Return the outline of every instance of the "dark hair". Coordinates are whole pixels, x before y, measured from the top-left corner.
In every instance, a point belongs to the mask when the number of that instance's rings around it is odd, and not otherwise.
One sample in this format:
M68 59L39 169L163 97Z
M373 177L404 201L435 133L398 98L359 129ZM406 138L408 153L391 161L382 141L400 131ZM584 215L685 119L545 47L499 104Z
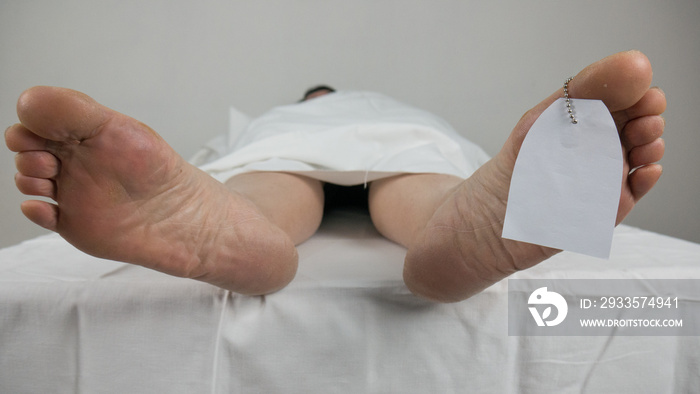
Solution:
M319 85L309 89L305 92L303 98L299 101L303 101L305 100L311 95L315 93L320 91L324 91L324 90L329 92L332 93L336 91L335 89L329 86L325 85Z

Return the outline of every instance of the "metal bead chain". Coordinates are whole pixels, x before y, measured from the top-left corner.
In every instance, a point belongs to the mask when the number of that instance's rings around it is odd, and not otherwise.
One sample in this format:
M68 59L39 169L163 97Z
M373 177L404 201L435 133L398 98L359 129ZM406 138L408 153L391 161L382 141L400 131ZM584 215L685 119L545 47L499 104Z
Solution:
M565 81L564 86L564 96L566 103L567 111L571 120L572 124L576 124L579 122L578 121L573 113L573 110L571 105L571 101L569 97L568 90L568 86L569 82L574 78L572 76Z

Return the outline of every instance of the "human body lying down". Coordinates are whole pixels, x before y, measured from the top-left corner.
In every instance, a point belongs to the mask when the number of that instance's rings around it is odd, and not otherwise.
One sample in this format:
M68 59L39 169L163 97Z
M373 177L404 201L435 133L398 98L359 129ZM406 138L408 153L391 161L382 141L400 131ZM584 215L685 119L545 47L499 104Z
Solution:
M565 92L560 88L522 117L498 154L488 161L482 150L462 138L440 118L374 93L317 91L300 104L278 107L252 123L231 154L201 170L186 162L150 127L103 106L79 92L61 88L37 87L25 91L18 100L19 122L5 131L7 147L18 154L16 184L22 193L55 199L56 204L33 200L24 202L21 209L30 220L59 234L82 251L100 257L142 265L168 274L200 280L243 294L265 294L282 288L294 278L298 257L295 245L311 237L321 223L324 201L323 183L367 184L369 213L379 233L407 248L403 280L416 295L443 302L463 300L516 271L530 267L559 252L555 249L501 238L511 176L523 139L538 116ZM652 72L648 59L637 51L615 54L585 68L567 85L569 97L603 100L616 123L624 154L622 189L616 222L621 222L637 201L653 187L662 172L657 162L664 155L662 114L667 104L662 90L650 88Z

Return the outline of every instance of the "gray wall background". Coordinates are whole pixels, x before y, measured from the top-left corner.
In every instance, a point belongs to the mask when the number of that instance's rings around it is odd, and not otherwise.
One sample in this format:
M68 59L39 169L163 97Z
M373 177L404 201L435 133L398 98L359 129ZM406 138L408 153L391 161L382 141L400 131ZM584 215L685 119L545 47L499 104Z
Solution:
M90 1L0 0L0 119L5 127L16 122L15 101L24 88L41 84L64 86L83 91L102 103L151 125L182 155L189 157L201 143L226 130L229 105L255 117L274 105L295 101L308 86L323 82L341 89L362 89L380 91L439 114L492 155L496 153L521 115L586 65L614 52L636 48L646 53L655 67L654 83L664 89L668 97L665 172L657 186L626 220L627 224L700 243L700 205L698 113L700 84L700 3L696 0L489 1L423 0L262 0L202 1L128 0ZM24 198L14 187L14 153L0 148L0 246L7 246L46 232L24 218L17 207Z

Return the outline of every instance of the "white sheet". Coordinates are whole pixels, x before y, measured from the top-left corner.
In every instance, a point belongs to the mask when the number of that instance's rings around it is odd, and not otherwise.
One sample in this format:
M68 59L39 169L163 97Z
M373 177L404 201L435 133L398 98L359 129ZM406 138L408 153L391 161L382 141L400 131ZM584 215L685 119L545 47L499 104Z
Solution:
M442 305L425 302L411 295L400 280L404 249L380 237L366 215L342 210L326 220L317 235L299 247L300 265L296 279L284 290L262 298L235 295L203 283L171 277L141 267L88 257L55 236L44 236L0 251L0 393L234 393L459 393L690 393L700 387L700 337L508 337L507 332L507 284L505 280L462 303ZM610 261L563 253L515 277L523 278L700 278L700 245L624 226L617 228Z
M467 140L442 119L425 111L404 104L378 93L349 91L330 94L301 103L277 107L248 123L236 122L237 126L244 126L243 132L230 133L227 143L228 152L215 151L217 158L201 168L222 182L237 174L254 171L281 171L301 174L328 182L344 185L354 185L401 173L441 173L467 178L488 159L488 155L479 147ZM232 122L241 118L232 113ZM217 141L220 147L223 141Z

